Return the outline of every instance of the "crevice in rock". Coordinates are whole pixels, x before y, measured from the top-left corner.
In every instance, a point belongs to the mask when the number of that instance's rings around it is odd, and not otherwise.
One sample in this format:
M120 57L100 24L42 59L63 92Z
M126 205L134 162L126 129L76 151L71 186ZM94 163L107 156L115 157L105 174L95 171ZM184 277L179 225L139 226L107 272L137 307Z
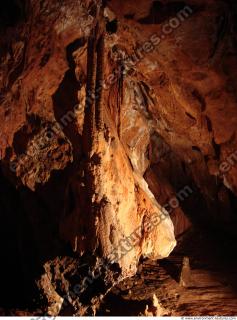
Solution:
M115 19L111 21L108 21L106 24L106 31L110 34L116 33L118 28L118 21L119 20Z
M197 122L196 118L191 115L190 113L186 112L185 113L191 120L195 121L195 124Z
M85 39L81 38L76 40L72 43L67 46L66 50L66 54L69 67L68 71L65 73L64 78L57 90L53 96L54 109L55 117L57 121L60 125L64 133L72 144L73 148L73 156L76 161L80 157L81 149L81 145L80 136L76 122L76 118L75 109L79 103L78 98L78 91L82 88L82 83L80 83L76 77L75 72L75 67L76 67L73 56L73 52L85 45Z
M220 159L221 150L221 146L217 144L216 143L214 137L212 139L212 145L214 149L215 153L215 159L218 159L216 160Z
M211 132L213 131L212 124L210 119L207 115L206 117L206 120L208 131Z
M163 26L154 26L170 21L189 5L189 1L163 1L139 2L139 6L133 1L90 1L79 5L74 1L61 0L59 6L48 0L33 3L35 9L27 12L28 1L14 0L9 4L3 2L0 6L0 33L5 36L1 39L0 97L1 151L4 155L1 163L0 180L0 230L2 261L0 268L0 312L25 312L29 315L108 315L125 312L135 315L184 315L207 311L212 315L220 315L223 310L231 313L237 303L235 266L232 244L236 244L237 209L236 190L236 164L233 160L226 173L221 166L236 149L236 98L234 89L236 85L235 36L235 4L228 6L223 3L206 0L199 7L190 2L193 13L187 21L169 37L165 37L157 50L154 34ZM179 285L183 261L190 261L191 275L190 283ZM138 55L140 45L147 47L148 42L153 45L151 51ZM198 291L208 302L203 309L196 297ZM156 225L153 213L159 216L165 215L165 219ZM226 298L226 306L216 297L223 294ZM177 239L178 247L170 256ZM118 310L127 305L130 311ZM210 298L210 291L217 296ZM26 59L30 66L25 68ZM211 63L213 57L217 63Z
M199 152L200 153L201 153L201 149L200 148L196 146L192 146L192 150L195 151Z

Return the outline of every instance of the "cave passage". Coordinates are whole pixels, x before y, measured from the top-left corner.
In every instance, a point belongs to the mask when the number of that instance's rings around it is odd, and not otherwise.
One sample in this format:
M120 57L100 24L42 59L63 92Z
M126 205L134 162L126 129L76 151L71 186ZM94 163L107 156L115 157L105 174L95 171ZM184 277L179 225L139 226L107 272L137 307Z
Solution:
M107 0L69 1L1 0L0 5L0 222L0 316L79 316L236 316L237 312L237 98L237 45L236 28L237 6L235 0L136 1Z

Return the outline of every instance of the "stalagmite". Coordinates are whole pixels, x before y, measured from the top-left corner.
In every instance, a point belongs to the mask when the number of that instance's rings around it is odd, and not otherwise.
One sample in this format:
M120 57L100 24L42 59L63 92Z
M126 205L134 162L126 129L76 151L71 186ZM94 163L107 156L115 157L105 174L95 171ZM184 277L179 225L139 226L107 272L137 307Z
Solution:
M180 276L180 280L179 282L182 287L187 287L191 286L191 271L190 266L189 259L188 257L184 257L183 260L182 268Z
M95 315L109 290L125 279L136 275L138 262L147 259L155 261L169 256L180 238L194 226L203 226L217 230L225 242L227 236L236 236L237 164L234 158L237 148L237 118L236 97L237 87L236 12L236 1L192 0L182 1L82 0L43 0L1 1L0 10L0 237L1 254L0 275L0 303L9 306L24 305L28 309L37 302L44 314ZM178 286L177 277L170 279L185 293L192 283L189 258L185 257ZM157 314L161 314L159 305L163 301L156 291L152 301Z

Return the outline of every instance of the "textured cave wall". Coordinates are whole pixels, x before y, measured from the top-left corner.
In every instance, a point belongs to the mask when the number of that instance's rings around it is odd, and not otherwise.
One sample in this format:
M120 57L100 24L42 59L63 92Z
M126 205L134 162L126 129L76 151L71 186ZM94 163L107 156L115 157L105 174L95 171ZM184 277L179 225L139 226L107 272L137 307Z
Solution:
M159 176L165 173L163 178L169 181L173 187L179 186L179 181L185 181L184 176L190 178L200 191L200 195L207 204L213 219L229 221L233 218L228 208L233 200L232 193L236 194L236 139L235 135L236 125L236 28L235 20L236 10L234 2L228 1L164 1L144 2L144 6L138 7L130 1L110 1L109 6L119 18L118 46L124 47L124 38L129 39L126 49L130 58L154 34L163 35L162 30L164 23L177 16L180 11L187 6L192 12L168 35L148 54L142 52L140 59L135 59L135 82L139 85L144 82L154 96L149 100L154 103L147 103L147 112L155 123L150 122L154 126L156 131L171 149L173 154L169 157L169 161L163 159L158 163L154 163L148 170L147 174L148 180L152 180L153 174L158 171Z
M143 1L138 6L131 1L111 0L108 4L91 1L32 1L13 1L11 6L3 3L0 18L0 89L1 221L4 262L1 266L1 275L5 284L1 293L7 304L10 300L12 305L26 302L17 300L21 290L11 290L16 284L27 283L26 298L33 292L37 300L40 291L46 312L57 315L67 294L67 305L78 314L95 312L85 306L99 303L101 296L117 281L134 274L140 256L146 256L155 259L167 256L175 246L175 237L187 230L192 222L235 229L237 180L236 168L237 156L236 125L237 119L236 96L236 46L235 3L230 1ZM192 195L151 230L147 226L154 213L161 214L163 206L185 186L192 188ZM157 45L154 35L162 34L162 26L186 6L193 11ZM139 241L120 259L110 253L137 229ZM80 287L80 298L73 291L75 284L80 285L85 277L98 271L102 275L86 288ZM141 49L149 39L153 39L151 50ZM231 154L231 161L224 165ZM8 248L4 245L8 238ZM105 260L109 268L104 267Z

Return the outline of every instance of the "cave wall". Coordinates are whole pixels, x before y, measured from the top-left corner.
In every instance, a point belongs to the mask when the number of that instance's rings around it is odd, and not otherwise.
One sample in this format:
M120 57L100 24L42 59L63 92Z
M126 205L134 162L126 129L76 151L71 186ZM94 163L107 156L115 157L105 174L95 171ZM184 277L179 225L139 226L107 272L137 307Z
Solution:
M114 283L134 274L140 257L161 258L168 256L176 244L176 239L194 223L217 226L235 233L237 179L236 168L237 156L236 125L236 4L231 1L143 1L138 6L131 1L110 0L107 4L96 1L32 1L13 1L11 6L2 2L0 38L0 93L1 219L4 259L2 276L15 274L16 279L27 279L27 293L32 291L38 298L40 289L45 311L53 315L70 306L76 314L94 313L87 305L99 303L101 297ZM92 284L84 286L82 280L97 273L99 277L92 276ZM4 243L5 235L11 233L8 249ZM185 187L188 193L180 198L180 193ZM167 205L171 198L178 206ZM131 247L131 237L135 234L135 241ZM11 303L17 302L18 291ZM10 290L4 299L9 301ZM16 272L14 264L21 266ZM75 295L75 285L80 286Z

